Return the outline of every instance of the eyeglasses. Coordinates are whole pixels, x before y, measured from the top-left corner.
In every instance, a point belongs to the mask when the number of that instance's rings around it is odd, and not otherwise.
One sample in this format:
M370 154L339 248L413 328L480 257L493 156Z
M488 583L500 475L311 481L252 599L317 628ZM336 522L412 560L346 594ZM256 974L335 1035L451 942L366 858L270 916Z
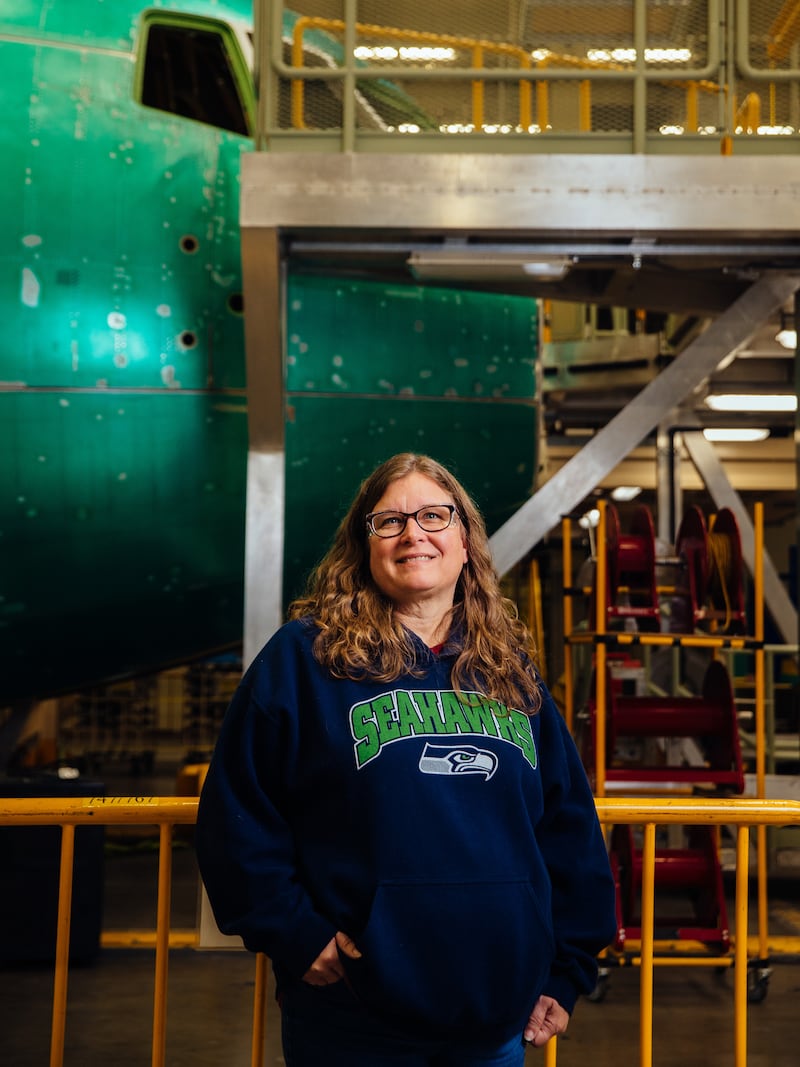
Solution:
M399 536L404 532L409 519L413 517L419 527L426 532L439 532L448 528L452 523L457 513L455 505L449 504L426 505L416 511L407 513L389 510L366 515L366 522L369 533L382 538L391 538Z

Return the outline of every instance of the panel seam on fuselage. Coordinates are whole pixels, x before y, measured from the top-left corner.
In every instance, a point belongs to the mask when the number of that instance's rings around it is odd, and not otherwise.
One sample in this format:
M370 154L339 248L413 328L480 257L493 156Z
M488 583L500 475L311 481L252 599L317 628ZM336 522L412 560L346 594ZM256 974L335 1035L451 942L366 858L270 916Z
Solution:
M103 55L132 60L135 58L133 50L125 50L103 47L84 43L60 41L44 37L21 36L0 32L0 43L9 43L39 47L44 47Z

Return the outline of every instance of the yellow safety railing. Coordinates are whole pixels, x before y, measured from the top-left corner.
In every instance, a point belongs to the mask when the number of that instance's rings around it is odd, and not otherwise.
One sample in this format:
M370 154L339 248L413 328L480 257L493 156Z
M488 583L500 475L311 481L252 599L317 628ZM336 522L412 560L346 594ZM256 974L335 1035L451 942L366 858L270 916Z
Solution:
M775 17L768 33L767 54L772 61L784 60L800 39L800 4L795 0L786 0Z
M734 965L734 1067L747 1067L747 1043L748 895L750 827L765 833L767 826L800 825L800 801L754 799L638 798L597 798L598 817L606 825L635 825L644 827L642 860L640 956L632 961L641 967L639 1067L653 1067L653 972L655 964L669 962L655 958L654 913L656 828L662 824L736 826L735 921L733 961L717 955L694 961L716 966ZM160 834L152 1052L152 1067L163 1067L165 1060L168 960L170 943L171 843L173 826L194 824L197 815L197 797L88 797L57 800L52 798L0 799L0 826L59 825L62 830L51 1042L50 1067L63 1066L66 1014L75 830L76 826L158 825ZM251 1067L261 1067L264 1058L267 981L267 959L257 954L251 1051ZM545 1067L556 1067L557 1043L554 1039L545 1047ZM763 960L762 945L757 948Z
M473 69L483 68L485 53L514 59L521 70L531 70L532 60L530 52L516 45L473 38L368 24L357 22L355 26L356 32L374 39L401 40L407 43L426 44L466 50L470 52ZM314 28L343 33L346 27L344 20L319 17L303 16L296 20L292 36L292 65L297 68L303 67L303 39L306 30ZM297 129L305 129L304 106L304 80L295 77L291 84L291 104L292 124ZM531 108L531 83L526 80L519 80L519 124L525 130L532 125ZM481 129L484 123L484 81L472 80L472 121L476 129Z
M712 633L681 635L658 633L615 633L612 638L619 647L635 643L645 646L668 645L679 638L682 645L713 650L751 650L754 660L755 700L755 767L756 799L762 800L766 793L765 666L764 631L764 533L763 502L755 502L753 515L754 541L753 591L754 595L754 625L752 638L726 636ZM594 786L597 797L605 797L607 760L606 743L607 685L606 606L607 575L606 542L606 501L599 501L598 546L595 574L596 605L595 632L571 636L569 640L589 641L595 644L596 701L595 781ZM767 955L768 900L767 895L768 870L766 824L759 824L757 831L757 906L759 959ZM565 546L571 539L568 518L563 527ZM565 579L569 579L570 571L565 570Z
M471 152L505 143L510 151L551 151L550 140L557 142L559 151L584 151L587 140L603 139L603 151L628 151L628 134L633 152L682 152L681 139L685 136L693 152L731 154L735 144L747 152L762 150L768 136L773 143L800 131L794 86L800 73L800 0L783 0L777 12L763 0L712 0L697 6L695 30L674 42L697 41L696 54L670 59L648 56L648 44L658 39L647 0L629 0L630 24L617 32L605 25L603 4L587 16L584 37L602 42L605 55L560 53L559 37L537 32L537 47L524 47L510 29L506 40L496 39L497 27L489 16L470 36L440 33L413 26L388 26L358 21L358 0L344 0L340 18L300 14L282 0L254 0L256 73L260 96L256 142L261 149L292 146L294 138L282 136L291 129L325 150L374 150L382 138L424 132L418 143L423 151L437 150L438 142L466 134ZM435 110L425 131L412 131L413 121L359 131L357 98L368 82L387 80L409 92L420 83L420 108L426 92L434 92ZM357 43L382 41L458 49L460 62L365 61L356 55ZM341 123L312 130L307 126L303 103L307 81L333 85L341 101ZM503 113L488 119L488 85L517 89L517 118L505 119L505 93L496 93ZM461 85L471 92L471 120L463 121L461 102L449 89ZM609 126L604 105L615 100L623 113ZM289 85L290 116L283 118L281 88ZM312 40L314 34L327 34L328 41ZM577 100L577 122L573 113L573 95ZM597 129L598 113L606 125ZM753 83L765 86L754 93Z
M598 60L551 52L535 60L529 51L517 45L483 39L356 22L354 26L355 32L367 38L402 41L408 44L424 44L461 50L470 53L472 71L480 71L481 78L472 79L472 127L480 132L485 122L485 81L491 79L493 73L484 63L486 54L513 60L520 71L579 69L587 72L587 78L578 82L578 129L583 133L591 132L591 82L588 76L594 72L617 72L622 76L630 75L630 67L612 61ZM292 126L300 131L306 129L305 112L305 78L314 74L304 73L304 38L307 30L319 29L334 34L344 34L347 25L344 20L317 16L300 16L292 30L291 65L298 73L291 78L291 108ZM520 77L518 85L518 121L521 131L543 131L550 129L550 84L536 79L536 123L534 128L532 108L532 76ZM700 92L719 94L722 86L705 78L670 83L683 89L686 96L686 128L695 133L698 129L697 98ZM754 132L755 126L751 129L753 115L758 113L759 98L752 92L747 99L745 115L749 132Z
M20 826L57 825L61 827L61 841L50 1059L50 1067L62 1067L64 1054L75 839L76 826L145 825L159 827L159 852L156 930L155 935L155 982L153 1016L152 1067L163 1067L165 1062L167 983L170 940L170 910L172 883L172 833L175 825L193 825L196 820L197 797L154 798L150 797L87 797L63 799L36 798L0 800L0 825ZM254 1050L252 1064L262 1064L263 1053L257 1056L255 1042L260 1041L259 1049L263 1047L263 1020L266 984L263 980L256 987L256 1006L253 1032Z

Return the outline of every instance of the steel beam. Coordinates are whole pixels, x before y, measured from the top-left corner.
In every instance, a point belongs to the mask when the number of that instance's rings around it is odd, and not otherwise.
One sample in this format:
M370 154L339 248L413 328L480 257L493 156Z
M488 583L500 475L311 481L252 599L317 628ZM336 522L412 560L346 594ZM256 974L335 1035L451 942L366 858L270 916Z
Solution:
M275 229L242 230L242 256L245 306L245 332L249 445L246 496L244 617L244 662L245 668L282 621L282 586L285 509L285 392L283 376L284 318L283 268L278 234Z
M535 155L446 153L295 152L290 151L245 153L241 161L241 228L275 227L306 242L315 235L326 241L346 233L349 240L372 230L394 244L414 234L416 240L427 235L508 236L517 243L570 238L601 244L614 235L643 241L645 253L659 239L669 246L683 244L690 233L694 241L764 244L770 241L790 242L796 233L800 193L795 156L771 156L769 162L753 156L711 157L644 155Z

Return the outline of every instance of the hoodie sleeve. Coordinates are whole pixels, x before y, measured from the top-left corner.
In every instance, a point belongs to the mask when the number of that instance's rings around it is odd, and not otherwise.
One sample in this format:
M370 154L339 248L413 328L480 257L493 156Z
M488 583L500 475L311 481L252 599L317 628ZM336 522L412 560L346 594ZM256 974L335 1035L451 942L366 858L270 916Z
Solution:
M267 646L242 680L227 711L200 797L195 842L200 872L220 931L241 936L247 949L264 952L299 979L335 934L334 925L317 912L297 874L292 834L284 814L297 741L296 710L288 706L296 687L277 676L286 673L286 663ZM281 700L259 701L257 693L278 693Z
M540 752L544 790L544 815L537 829L537 839L551 879L553 924L556 948L554 962L543 992L552 997L571 1014L579 995L590 993L596 985L598 970L596 955L613 941L617 930L615 888L604 837L597 815L587 776L572 738L549 693L545 693L541 716Z

